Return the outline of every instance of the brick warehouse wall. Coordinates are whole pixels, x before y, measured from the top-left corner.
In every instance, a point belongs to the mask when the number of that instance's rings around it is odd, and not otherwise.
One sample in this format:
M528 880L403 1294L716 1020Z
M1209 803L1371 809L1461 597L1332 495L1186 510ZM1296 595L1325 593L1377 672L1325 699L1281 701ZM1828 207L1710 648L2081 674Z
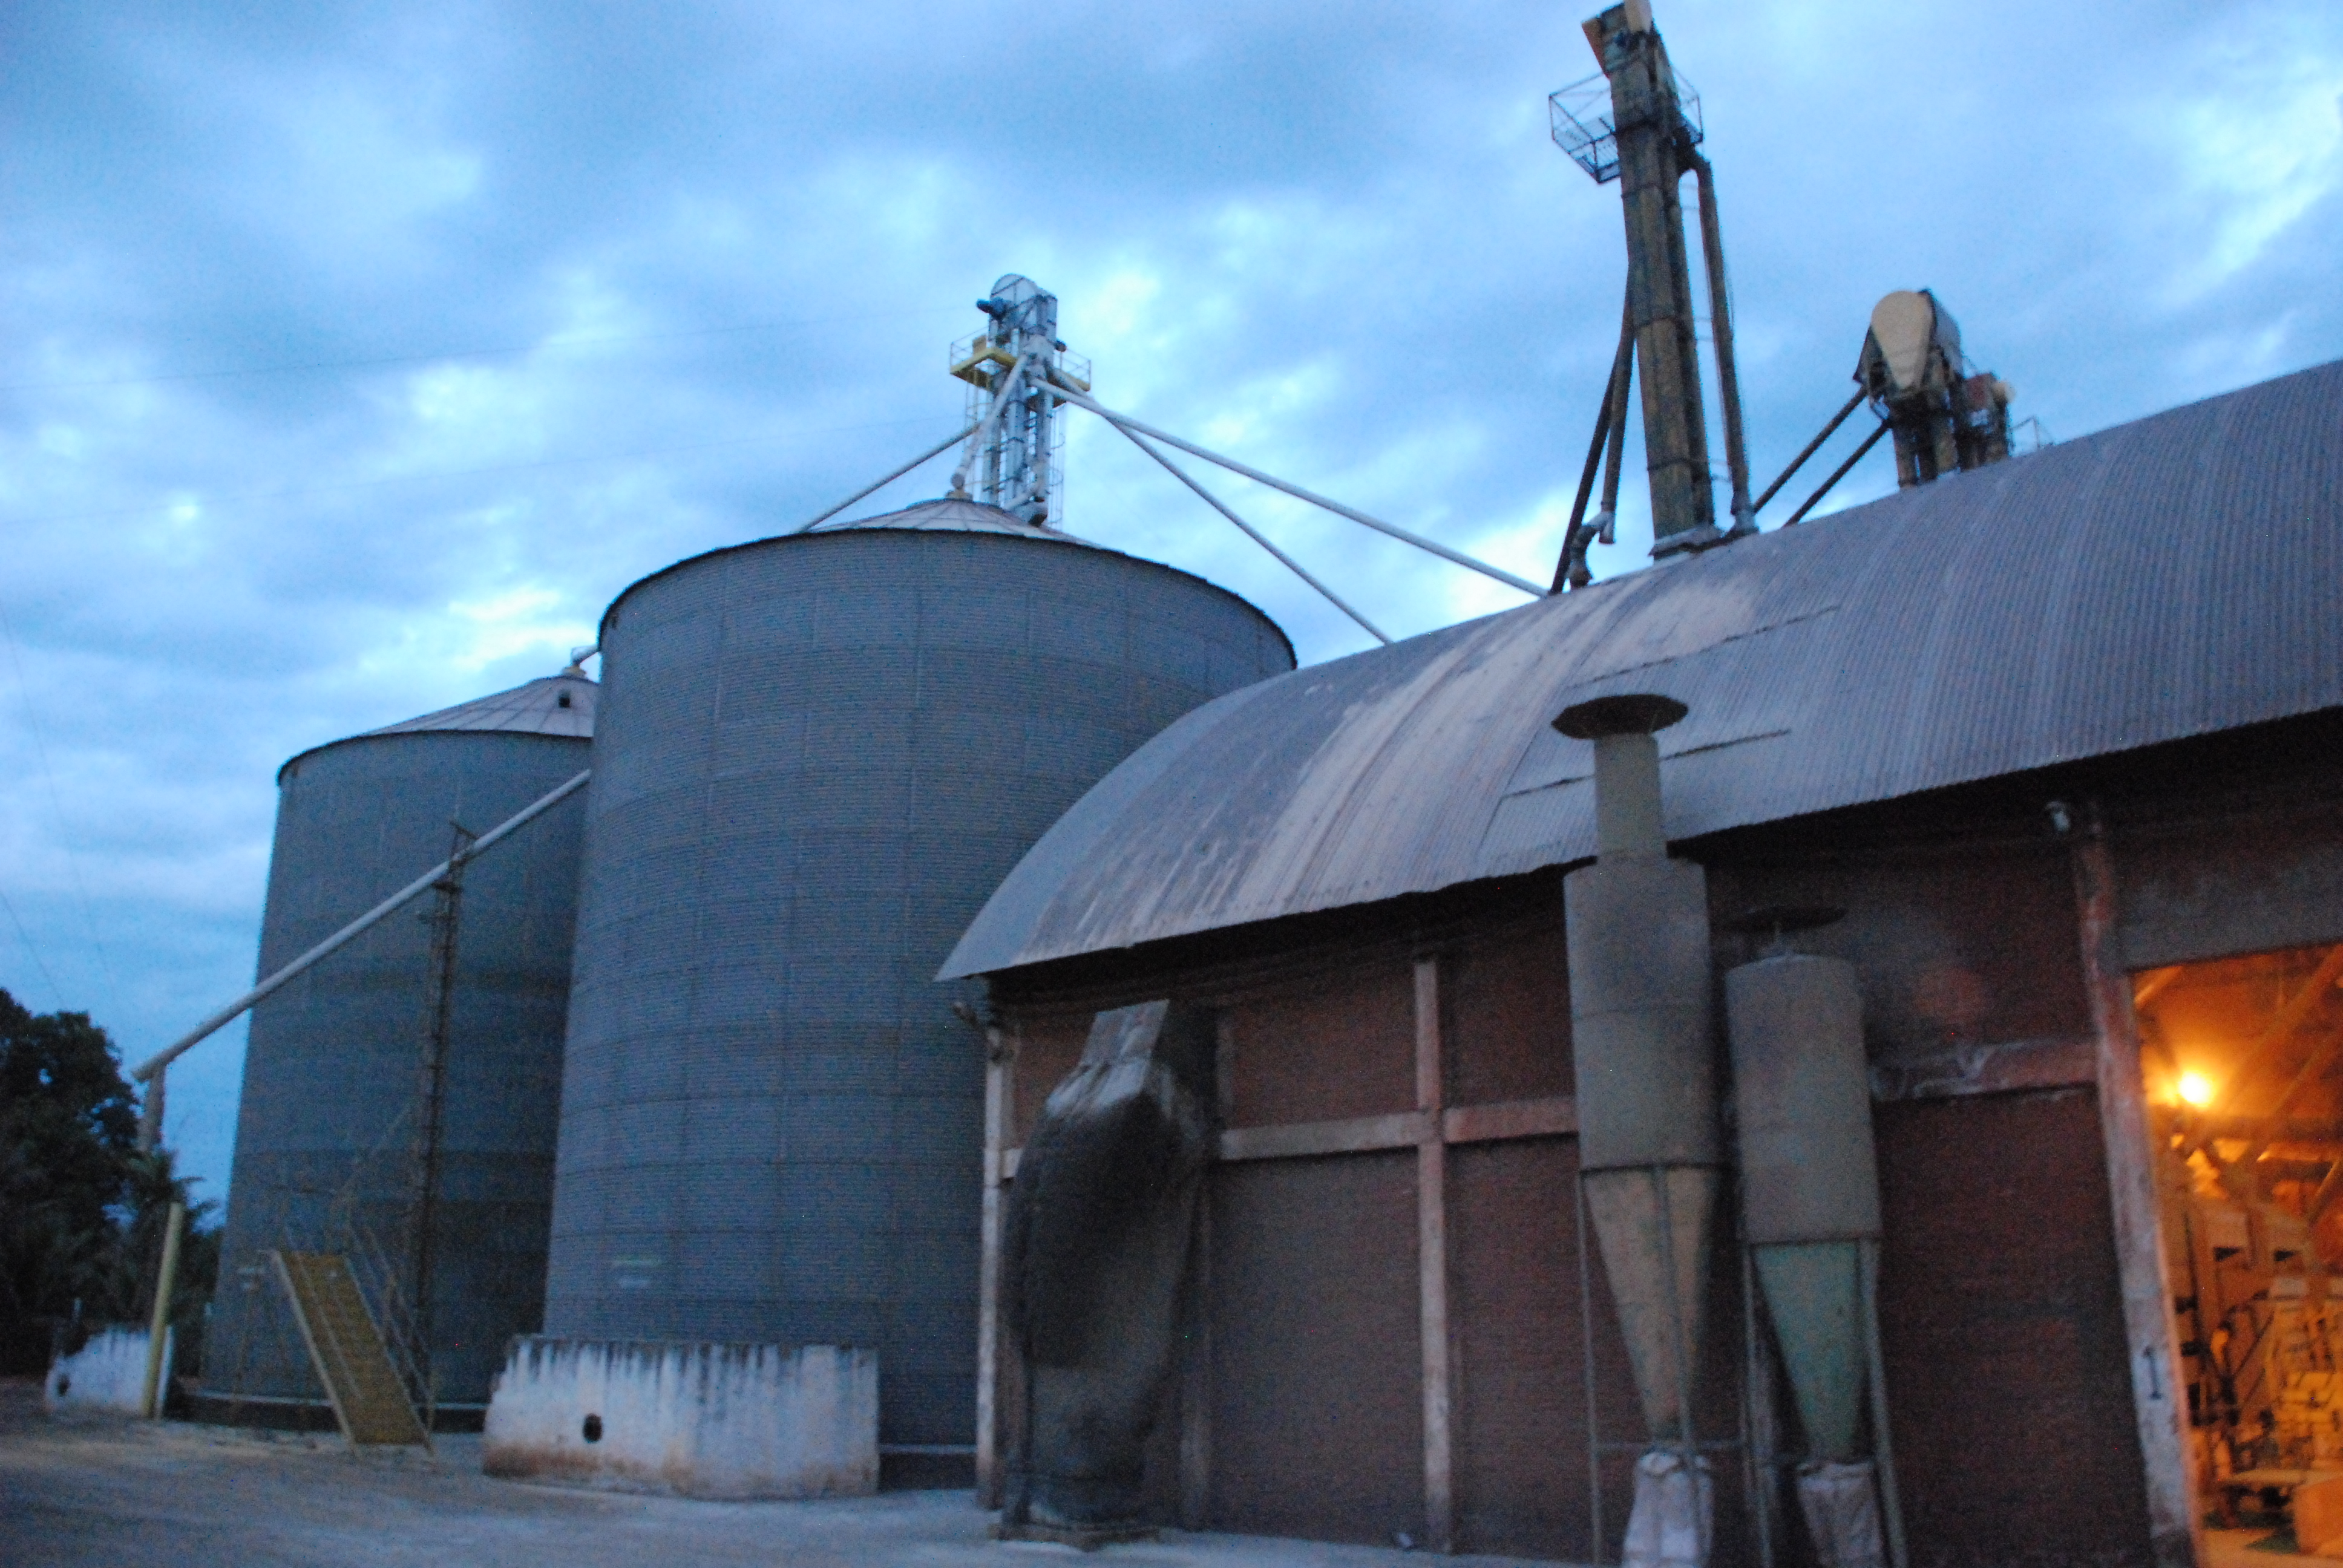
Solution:
M1961 843L1900 841L1897 823L1826 848L1800 834L1738 837L1708 859L1718 921L1761 902L1835 903L1849 914L1802 945L1848 958L1863 971L1887 1230L1881 1284L1888 1384L1908 1530L1916 1563L2145 1562L2149 1549L2100 1121L2067 854L2031 802L2017 826ZM1191 1522L1339 1540L1425 1539L1422 1338L1411 1283L1421 1264L1408 1149L1402 1145L1225 1163L1213 1188L1209 1381L1188 1380L1168 1412L1206 1457ZM1021 1116L1070 1065L1094 1008L1168 992L1222 1008L1231 1133L1389 1117L1410 1109L1412 960L1434 951L1449 1107L1566 1101L1571 1087L1558 887L1539 877L1443 900L1223 935L1218 943L1027 977L996 993L1019 1060L1007 1144L1021 1139ZM1605 1438L1636 1432L1636 1406L1597 1259L1590 1259L1593 1317L1582 1321L1570 1133L1451 1143L1446 1184L1455 1547L1581 1561L1596 1553L1586 1452L1589 1397ZM1740 1308L1733 1280L1721 1277L1706 1431L1729 1433L1739 1391ZM2223 834L2176 849L2173 828L2127 874L2193 889L2174 858L2217 856ZM1624 1455L1605 1463L1601 1553L1615 1558L1627 1500ZM1720 1562L1751 1559L1736 1487L1719 1487ZM1719 970L1755 954L1720 936ZM1207 1419L1189 1412L1201 1387L1211 1391ZM1806 1560L1792 1523L1785 1563Z

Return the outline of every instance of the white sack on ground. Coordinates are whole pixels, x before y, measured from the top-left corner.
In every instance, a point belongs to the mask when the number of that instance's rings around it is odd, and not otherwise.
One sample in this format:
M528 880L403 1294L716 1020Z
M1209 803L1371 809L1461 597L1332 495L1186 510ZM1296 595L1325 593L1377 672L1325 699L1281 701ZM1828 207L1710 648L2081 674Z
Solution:
M1865 1461L1852 1462L1822 1462L1801 1467L1796 1484L1800 1505L1823 1568L1884 1568L1885 1554L1873 1463Z
M96 1331L79 1352L58 1358L50 1369L43 1388L44 1409L52 1414L68 1411L100 1411L121 1415L143 1416L149 1335L144 1328L115 1327ZM173 1331L166 1329L163 1365L166 1377L172 1363Z
M1634 1494L1623 1552L1623 1568L1704 1568L1712 1534L1714 1487L1707 1461L1696 1458L1689 1468L1681 1455L1655 1449L1639 1458L1634 1473Z

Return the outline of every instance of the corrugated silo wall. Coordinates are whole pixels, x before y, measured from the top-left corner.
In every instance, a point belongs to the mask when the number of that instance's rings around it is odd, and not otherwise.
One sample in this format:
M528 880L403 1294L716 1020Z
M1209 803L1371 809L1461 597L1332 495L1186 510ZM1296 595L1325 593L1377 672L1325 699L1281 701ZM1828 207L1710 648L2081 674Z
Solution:
M417 1098L427 1027L430 897L387 920L254 1010L246 1057L216 1322L208 1334L205 1387L213 1393L323 1400L262 1254L268 1248L328 1245L328 1210L355 1181L358 1219L387 1251L397 1247L409 1188ZM485 854L466 874L446 1081L434 1296L436 1362L443 1403L483 1402L508 1336L538 1327L584 805L574 797ZM298 758L283 776L258 970L269 973L447 856L451 818L478 833L505 819L588 765L584 739L498 732L436 732L355 739Z
M604 624L605 679L591 789L547 1309L548 1332L580 1336L853 1343L880 1350L883 1442L963 1446L972 1438L983 1051L949 1004L975 991L930 979L992 888L1068 805L1144 740L1209 698L1292 668L1290 645L1244 601L1172 569L1079 546L993 536L872 529L765 543L686 562L624 594Z

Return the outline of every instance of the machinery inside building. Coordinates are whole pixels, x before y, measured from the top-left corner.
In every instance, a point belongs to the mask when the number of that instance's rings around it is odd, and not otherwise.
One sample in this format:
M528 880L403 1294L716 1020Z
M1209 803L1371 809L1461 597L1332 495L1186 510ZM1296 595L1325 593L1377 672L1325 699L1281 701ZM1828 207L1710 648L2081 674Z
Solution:
M2197 1467L2208 1511L2225 1520L2291 1507L2298 1544L2315 1552L2343 1541L2343 1488L2332 1477L2343 1465L2343 1302L2331 1302L2329 1278L2343 1256L2343 946L2303 948L2159 968L2135 977L2146 1085L2157 1146L2164 1238Z

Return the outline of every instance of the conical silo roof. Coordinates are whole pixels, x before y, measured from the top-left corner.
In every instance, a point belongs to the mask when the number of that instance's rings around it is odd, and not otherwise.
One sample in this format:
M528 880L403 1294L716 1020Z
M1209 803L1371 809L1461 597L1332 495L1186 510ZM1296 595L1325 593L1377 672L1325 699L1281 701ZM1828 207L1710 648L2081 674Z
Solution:
M309 748L289 759L278 771L280 783L287 770L311 754L351 740L394 735L462 731L533 734L563 739L591 739L599 690L599 685L573 663L553 676L535 679L498 693Z
M809 531L820 534L864 529L880 529L998 534L1101 548L1089 541L1045 526L1028 522L1000 508L964 498L947 498L926 501L896 511L843 522L825 523Z
M481 730L534 733L590 739L599 686L573 664L554 676L532 680L510 689L361 733L367 736L424 732Z

